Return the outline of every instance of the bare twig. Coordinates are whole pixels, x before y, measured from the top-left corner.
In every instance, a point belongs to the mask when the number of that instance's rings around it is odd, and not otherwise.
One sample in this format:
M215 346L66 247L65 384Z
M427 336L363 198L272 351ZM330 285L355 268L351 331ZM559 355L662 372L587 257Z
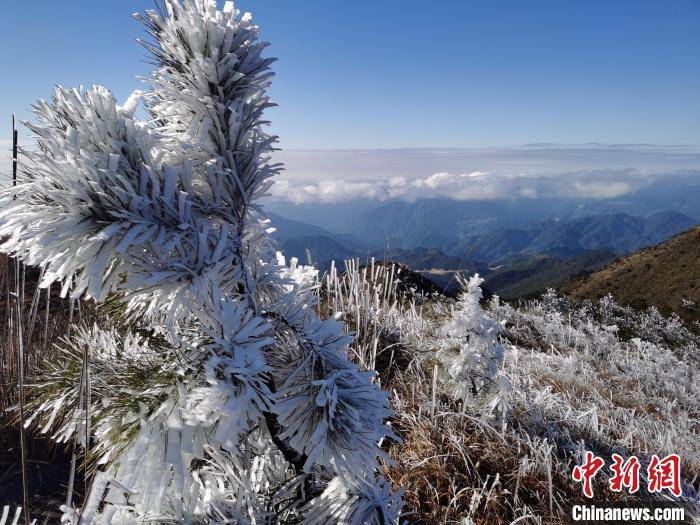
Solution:
M24 300L24 267L16 259L15 272L15 290L16 320L18 348L18 370L19 424L21 455L22 485L24 514L25 525L30 525L28 496L29 498L27 464L27 448L24 411L25 407L24 391L25 371L25 363L22 318L22 312ZM12 120L13 142L13 186L17 184L17 168L18 134L15 124L15 118L13 114ZM20 271L22 271L22 285L20 285Z

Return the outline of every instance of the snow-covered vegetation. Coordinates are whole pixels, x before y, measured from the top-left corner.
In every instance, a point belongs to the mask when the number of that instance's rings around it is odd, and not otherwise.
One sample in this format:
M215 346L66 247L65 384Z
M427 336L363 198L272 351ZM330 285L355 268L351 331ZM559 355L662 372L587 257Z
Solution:
M681 504L697 507L700 459L699 335L676 316L664 317L654 308L638 311L605 298L598 302L573 302L550 291L537 300L515 305L483 297L480 276L458 277L461 294L456 300L420 287L420 276L394 263L346 261L324 275L277 252L259 200L281 168L269 160L276 138L263 131L271 64L249 15L209 0L166 0L163 13L149 12L142 18L153 40L144 43L157 65L147 87L120 106L105 87L76 90L57 88L52 101L37 103L36 148L24 153L19 184L0 196L0 250L15 258L15 304L9 336L24 353L25 342L41 348L28 363L33 384L20 404L25 427L73 450L62 522L75 524L216 523L398 524L403 520L419 523L565 523L582 490L570 474L587 450L603 457L637 455L645 466L653 454L679 454L683 460ZM46 289L57 283L71 305L63 336L49 338L49 296L41 313L38 286L26 312L19 262L39 268L38 281ZM642 490L631 496L607 496L647 502L660 496ZM607 473L600 473L594 490L606 491ZM149 121L137 119L137 103L143 103ZM84 479L85 493L77 492L78 477Z
M350 338L339 321L319 319L314 310L312 287L294 269L279 266L257 201L281 167L268 160L276 138L264 133L263 111L271 105L266 93L272 74L256 26L228 2L220 12L212 0L165 1L163 13L149 11L141 18L153 40L144 43L156 65L147 91L135 94L121 107L104 86L77 91L58 87L51 102L40 101L36 107L37 124L29 124L39 146L25 153L19 185L3 192L0 204L2 251L42 270L41 287L60 281L63 294L74 300L84 297L106 307L95 325L78 325L60 345L65 352L41 377L28 422L60 442L74 439L93 479L82 506L73 507L70 487L63 520L71 523L212 522L397 522L402 504L378 472L382 441L392 433L385 421L391 414L387 394L347 356ZM140 98L151 118L145 123L134 115Z
M0 508L0 525L18 525L22 516L22 507L12 508L6 505L1 507ZM36 520L31 521L31 525L36 525Z
M589 449L609 461L614 452L625 457L638 456L645 469L652 454L679 454L683 460L683 502L697 510L700 448L698 437L700 410L698 374L700 339L675 317L663 318L654 307L640 312L616 304L609 296L597 303L574 304L550 291L542 299L514 307L493 297L478 326L502 326L498 338L505 352L502 358L496 344L475 329L471 337L480 342L466 347L487 348L490 366L482 368L482 379L491 378L496 390L488 407L501 409L502 415L453 401L456 393L477 391L472 382L456 381L452 367L434 366L446 346L441 331L444 307L437 305L423 319L436 319L424 326L419 335L404 340L405 348L421 365L403 375L399 384L389 386L396 393L397 428L404 442L391 448L398 465L387 469L392 480L406 487L408 507L419 512L425 522L506 523L518 519L532 523L567 523L572 502L581 502L580 487L571 480L572 469ZM608 473L599 476L597 489L605 500ZM632 498L648 500L655 496L640 492ZM447 326L456 324L453 316Z
M406 509L410 520L420 523L569 523L571 505L582 500L581 486L570 477L574 465L581 462L585 451L592 451L609 461L613 454L638 457L645 469L652 455L679 454L683 460L681 504L697 511L700 446L697 437L700 412L697 367L700 357L700 337L675 316L663 317L654 306L643 311L616 304L609 295L598 302L574 302L550 290L539 299L513 306L493 296L482 309L481 278L460 279L462 293L456 301L436 295L425 296L403 282L410 272L400 266L373 263L361 268L356 261L347 261L345 274L334 270L324 278L320 294L323 315L342 317L359 333L351 347L357 361L374 364L383 387L391 391L395 415L391 422L402 441L388 447L393 463L384 464L388 477L406 491ZM595 487L602 499L613 497L647 503L661 496L642 491L632 495L612 495L607 489L609 471L598 476Z

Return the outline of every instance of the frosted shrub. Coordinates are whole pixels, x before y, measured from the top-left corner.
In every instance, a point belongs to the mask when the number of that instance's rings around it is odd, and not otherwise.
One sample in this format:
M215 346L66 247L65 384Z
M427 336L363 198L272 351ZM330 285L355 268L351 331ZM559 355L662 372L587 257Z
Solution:
M676 347L686 346L693 343L697 338L684 324L678 315L673 313L667 317L661 314L657 308L653 306L641 310L616 303L612 295L608 294L596 303L586 302L573 313L580 318L590 317L605 324L618 326L621 336L627 339L639 336L647 340Z
M314 310L315 271L276 259L258 201L282 167L268 161L276 138L265 133L263 111L271 105L266 93L272 74L255 26L228 1L221 11L211 0L165 0L163 13L148 11L142 19L154 41L144 43L156 65L148 90L119 106L108 90L98 86L85 90L56 89L52 102L37 103L36 149L26 153L20 184L2 193L0 216L2 251L44 269L42 287L60 281L63 294L107 304L112 315L94 327L79 327L65 343L66 362L53 364L38 391L34 423L59 440L77 439L93 468L98 469L83 509L65 508L65 520L86 523L271 523L291 520L396 523L402 503L378 474L379 443L391 433L384 421L390 414L388 396L347 358L350 337L341 322L319 319ZM134 109L140 96L150 117L148 122L137 120Z
M457 277L462 290L459 300L453 305L450 318L446 321L441 330L443 349L439 355L446 368L451 383L453 397L473 406L487 405L491 408L500 407L502 414L505 409L505 401L504 392L507 388L507 382L500 372L504 359L504 351L498 339L500 325L487 318L480 305L482 291L480 287L484 280L477 273L468 280L460 276Z

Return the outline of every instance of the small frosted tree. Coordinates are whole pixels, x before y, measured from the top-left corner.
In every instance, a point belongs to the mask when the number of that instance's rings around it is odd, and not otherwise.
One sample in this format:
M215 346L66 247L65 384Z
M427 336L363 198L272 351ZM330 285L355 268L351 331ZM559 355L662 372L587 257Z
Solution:
M502 373L505 351L497 338L502 326L487 318L480 305L483 294L481 288L484 279L476 274L468 279L458 275L457 280L461 288L459 300L451 308L451 318L441 327L442 343L444 348L440 355L443 362L446 366L453 397L468 406L490 414L497 410L503 418L507 407L506 395L509 388L509 383Z
M388 396L347 358L350 339L339 322L317 318L307 272L278 265L258 201L281 168L268 159L276 138L264 133L263 111L272 105L265 93L273 73L250 15L238 12L229 1L220 11L211 0L166 0L159 12L147 11L142 19L152 39L144 43L156 64L148 90L119 106L106 88L96 86L86 90L56 89L52 101L36 104L37 123L28 125L37 137L38 148L26 152L21 182L1 195L0 226L1 250L42 269L42 287L60 281L64 297L89 298L106 307L98 325L77 327L62 345L65 357L48 368L34 406L33 423L59 441L78 440L95 475L86 503L79 510L67 505L64 520L83 523L333 523L397 523L402 500L379 475L380 444L390 434ZM144 123L134 113L140 97L150 118Z

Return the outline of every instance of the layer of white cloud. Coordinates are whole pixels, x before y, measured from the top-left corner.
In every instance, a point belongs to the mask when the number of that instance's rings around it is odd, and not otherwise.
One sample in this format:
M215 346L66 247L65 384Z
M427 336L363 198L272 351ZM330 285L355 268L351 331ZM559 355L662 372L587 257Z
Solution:
M362 182L344 179L330 179L298 185L291 181L282 179L271 188L271 196L276 199L283 200L296 204L305 204L314 202L335 203L369 199L382 201L392 199L401 199L412 201L421 198L447 198L457 200L488 200L547 197L552 198L580 198L601 199L618 197L637 191L656 178L657 174L631 169L617 170L587 170L544 176L526 174L512 175L501 175L480 171L465 173L438 172L423 178L409 179L399 176L388 179Z
M601 199L619 197L638 190L660 175L683 169L700 170L700 156L697 149L683 146L663 147L644 145L609 145L592 144L578 147L542 145L488 150L440 149L306 151L283 151L275 158L284 162L287 169L271 189L271 198L297 204L314 203L337 203L358 200L375 200L433 198L449 198L459 200L491 200L509 198L536 198L541 197Z

